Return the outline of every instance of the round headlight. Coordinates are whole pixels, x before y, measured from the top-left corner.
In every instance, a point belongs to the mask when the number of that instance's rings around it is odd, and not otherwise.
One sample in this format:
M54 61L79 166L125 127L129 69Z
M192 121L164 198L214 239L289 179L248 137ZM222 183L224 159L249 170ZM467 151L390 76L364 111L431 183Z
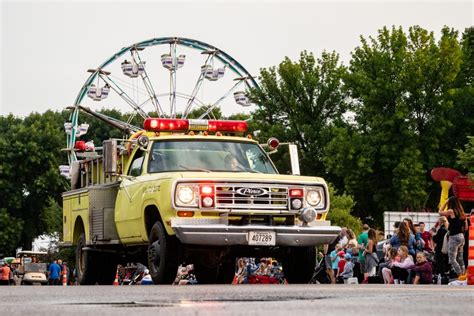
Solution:
M193 202L195 197L193 189L189 187L180 187L178 193L178 200L184 204L189 204Z
M301 213L301 219L307 223L309 223L315 220L316 216L316 211L312 208L304 208Z
M306 200L309 205L314 206L318 205L321 201L321 195L320 191L316 190L308 190L306 194Z

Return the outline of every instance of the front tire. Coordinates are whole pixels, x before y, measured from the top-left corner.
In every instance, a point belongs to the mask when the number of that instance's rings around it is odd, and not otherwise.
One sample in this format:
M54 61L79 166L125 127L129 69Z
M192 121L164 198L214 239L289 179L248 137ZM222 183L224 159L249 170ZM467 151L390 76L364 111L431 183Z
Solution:
M316 251L315 247L291 247L288 252L286 258L282 261L283 265L283 270L286 280L290 283L300 283L304 284L309 282L312 278L314 270L316 263Z
M179 243L175 236L168 236L161 222L156 222L151 229L149 236L148 255L148 265L150 274L153 280L154 284L171 284L175 278L178 265L178 249Z

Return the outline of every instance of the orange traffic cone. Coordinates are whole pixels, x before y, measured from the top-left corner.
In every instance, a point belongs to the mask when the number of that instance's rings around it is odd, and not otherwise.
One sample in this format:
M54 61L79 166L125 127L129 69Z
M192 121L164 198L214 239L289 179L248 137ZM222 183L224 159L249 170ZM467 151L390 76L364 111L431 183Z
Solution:
M63 286L67 286L67 270L66 265L63 265L63 276L62 280L63 278L62 282L63 280L62 284Z
M118 286L119 285L118 278L118 268L116 274L113 284L114 286Z
M470 222L469 232L469 236L468 240L469 244L468 251L468 256L467 277L467 284L470 285L474 285L474 213L471 213L470 218L471 224Z

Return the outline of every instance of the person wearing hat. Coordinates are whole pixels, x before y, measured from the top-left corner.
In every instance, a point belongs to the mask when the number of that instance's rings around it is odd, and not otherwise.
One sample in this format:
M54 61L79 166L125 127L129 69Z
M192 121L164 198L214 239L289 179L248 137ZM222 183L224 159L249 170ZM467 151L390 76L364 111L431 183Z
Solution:
M3 265L0 269L0 285L9 285L10 275L11 270L7 263L4 260Z
M353 272L354 264L352 261L352 255L348 253L347 252L344 256L344 258L346 262L344 266L344 268L341 274L341 276L343 280L344 284L345 282L346 284L348 279L353 277Z

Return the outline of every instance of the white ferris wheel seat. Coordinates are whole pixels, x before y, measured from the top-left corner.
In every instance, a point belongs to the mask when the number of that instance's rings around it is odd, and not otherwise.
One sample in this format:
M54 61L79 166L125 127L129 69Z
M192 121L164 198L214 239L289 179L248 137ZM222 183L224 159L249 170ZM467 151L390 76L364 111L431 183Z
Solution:
M135 78L142 75L144 73L145 69L145 63L147 62L143 62L135 63L133 60L132 62L125 60L125 61L121 63L121 67L124 74L125 75L131 78Z
M185 55L180 55L174 58L174 61L172 55L170 54L165 54L161 55L161 60L163 67L168 69L169 70L175 70L180 68L184 66L185 59Z
M89 89L87 93L88 97L89 97L95 101L100 101L108 97L108 95L110 91L110 87L107 85L106 85L103 87L97 87L93 84L92 84Z

